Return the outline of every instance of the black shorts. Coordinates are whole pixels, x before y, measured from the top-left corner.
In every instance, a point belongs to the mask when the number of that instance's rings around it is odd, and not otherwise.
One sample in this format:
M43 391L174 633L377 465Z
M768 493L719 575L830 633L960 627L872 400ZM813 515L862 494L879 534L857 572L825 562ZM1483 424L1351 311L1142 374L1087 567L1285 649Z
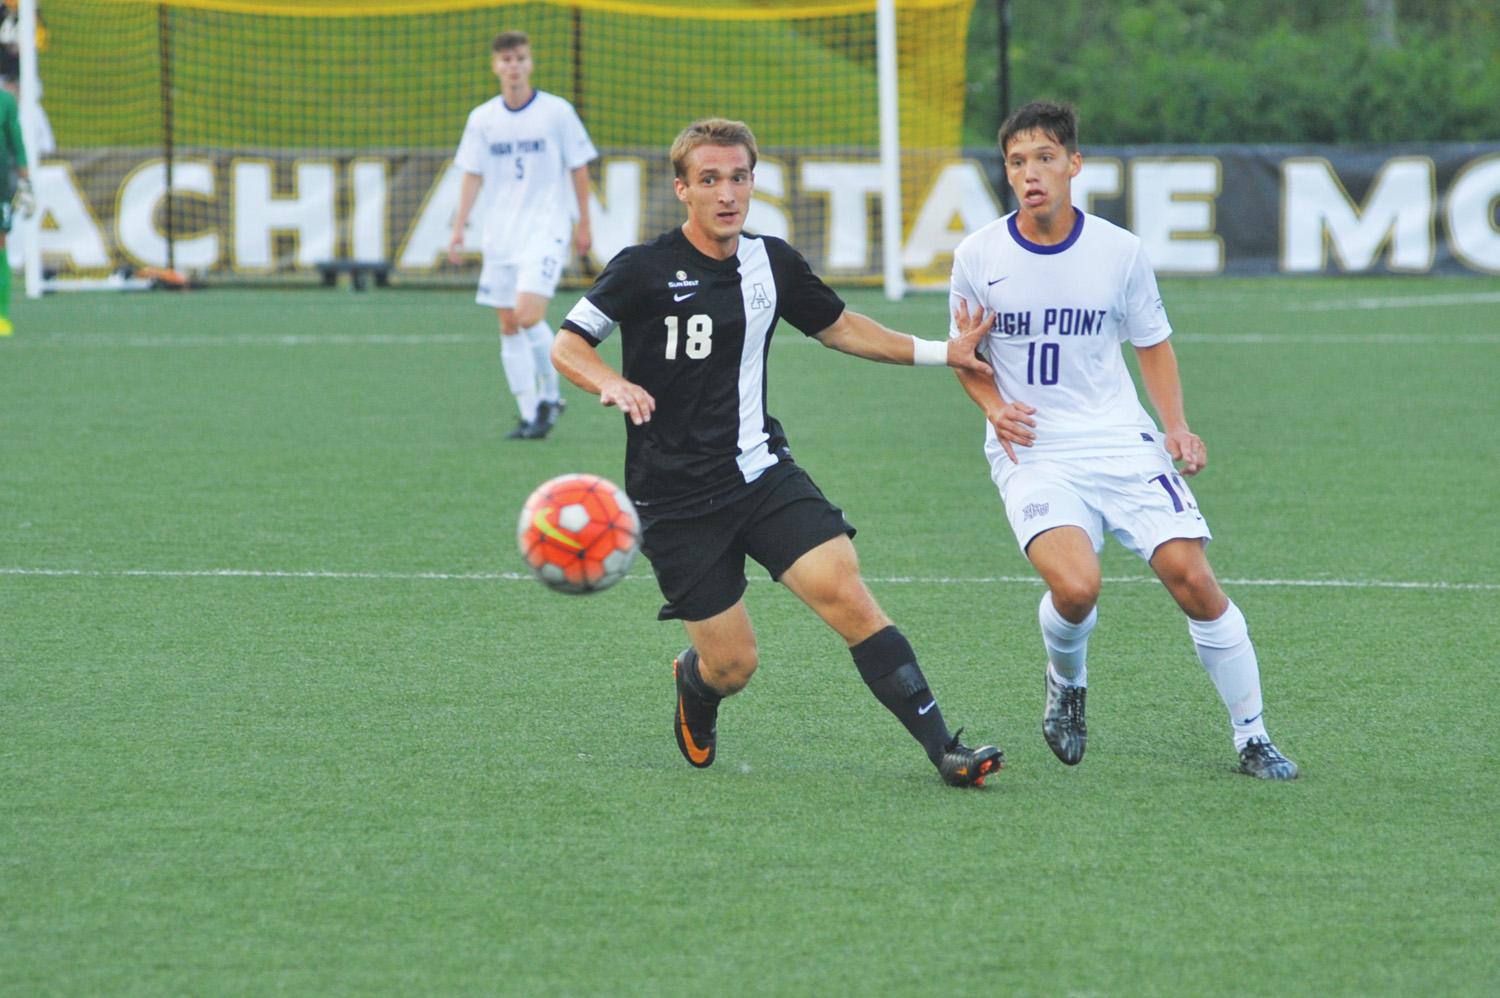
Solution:
M723 499L702 515L682 519L642 517L642 551L650 562L666 602L658 614L659 619L705 620L733 606L746 590L745 559L747 555L766 568L775 581L802 555L841 533L851 537L856 533L839 508L828 500L803 469L787 461L772 467L757 481Z

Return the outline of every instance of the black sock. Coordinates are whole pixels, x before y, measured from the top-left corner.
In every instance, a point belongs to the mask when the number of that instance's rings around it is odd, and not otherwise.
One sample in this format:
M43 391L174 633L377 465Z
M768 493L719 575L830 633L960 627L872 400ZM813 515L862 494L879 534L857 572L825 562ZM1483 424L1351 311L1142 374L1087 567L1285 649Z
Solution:
M939 762L952 738L909 643L900 630L892 624L849 649L861 676L879 701L902 722L910 733L923 747L935 765Z
M703 679L699 670L699 657L695 649L690 649L678 659L679 671L685 686L708 706L715 706L723 699L722 695L710 687Z

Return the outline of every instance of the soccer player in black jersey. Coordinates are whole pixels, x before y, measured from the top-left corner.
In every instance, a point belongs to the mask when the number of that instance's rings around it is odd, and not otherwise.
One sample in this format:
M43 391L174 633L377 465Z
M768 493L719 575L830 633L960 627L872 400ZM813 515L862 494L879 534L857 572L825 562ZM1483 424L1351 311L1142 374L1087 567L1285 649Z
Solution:
M679 748L690 764L703 769L714 762L719 701L743 689L758 666L756 638L743 600L747 554L805 602L847 642L859 673L880 702L903 723L950 785L978 786L1003 764L1003 753L993 745L970 749L949 731L908 641L881 610L860 576L851 525L791 457L781 425L766 411L766 359L774 326L780 317L829 348L885 363L945 365L990 374L974 350L985 331L986 315L959 314L961 336L947 341L927 341L893 331L849 310L784 240L742 234L752 191L757 143L746 124L707 118L684 129L672 146L676 194L688 212L684 226L618 254L567 317L553 347L553 361L562 375L627 416L626 487L642 515L643 545L666 601L658 617L683 620L691 645L674 662L677 692L674 728ZM618 373L601 359L595 347L619 325L624 369Z

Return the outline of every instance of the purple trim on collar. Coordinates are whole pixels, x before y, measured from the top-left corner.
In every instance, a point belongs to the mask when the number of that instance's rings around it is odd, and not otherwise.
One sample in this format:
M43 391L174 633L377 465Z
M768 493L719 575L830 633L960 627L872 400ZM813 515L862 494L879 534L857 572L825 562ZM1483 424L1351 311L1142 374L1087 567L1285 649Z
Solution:
M524 104L517 108L511 108L505 101L502 94L502 105L508 111L512 113L518 113L524 110L532 104L541 92L540 90L533 88L533 92L531 96Z
M1017 220L1019 213L1013 213L1008 220L1009 231L1013 238L1023 249L1036 254L1049 255L1060 253L1071 247L1081 235L1084 223L1084 212L1075 208L1076 219L1072 230L1062 242L1054 245L1047 245L1035 243L1025 238L1018 229Z

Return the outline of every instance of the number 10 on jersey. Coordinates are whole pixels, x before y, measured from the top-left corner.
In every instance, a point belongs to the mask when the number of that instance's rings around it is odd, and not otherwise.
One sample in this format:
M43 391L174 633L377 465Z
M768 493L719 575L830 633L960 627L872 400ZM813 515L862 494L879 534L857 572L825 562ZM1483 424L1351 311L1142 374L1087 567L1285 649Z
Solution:
M1055 385L1058 381L1058 373L1060 348L1057 343L1032 341L1028 346L1027 371L1027 384Z
M706 358L711 353L712 319L708 314L694 314L687 319L685 343L682 349L687 358L696 360ZM665 351L665 360L677 360L680 337L679 317L674 315L665 316L667 335Z

